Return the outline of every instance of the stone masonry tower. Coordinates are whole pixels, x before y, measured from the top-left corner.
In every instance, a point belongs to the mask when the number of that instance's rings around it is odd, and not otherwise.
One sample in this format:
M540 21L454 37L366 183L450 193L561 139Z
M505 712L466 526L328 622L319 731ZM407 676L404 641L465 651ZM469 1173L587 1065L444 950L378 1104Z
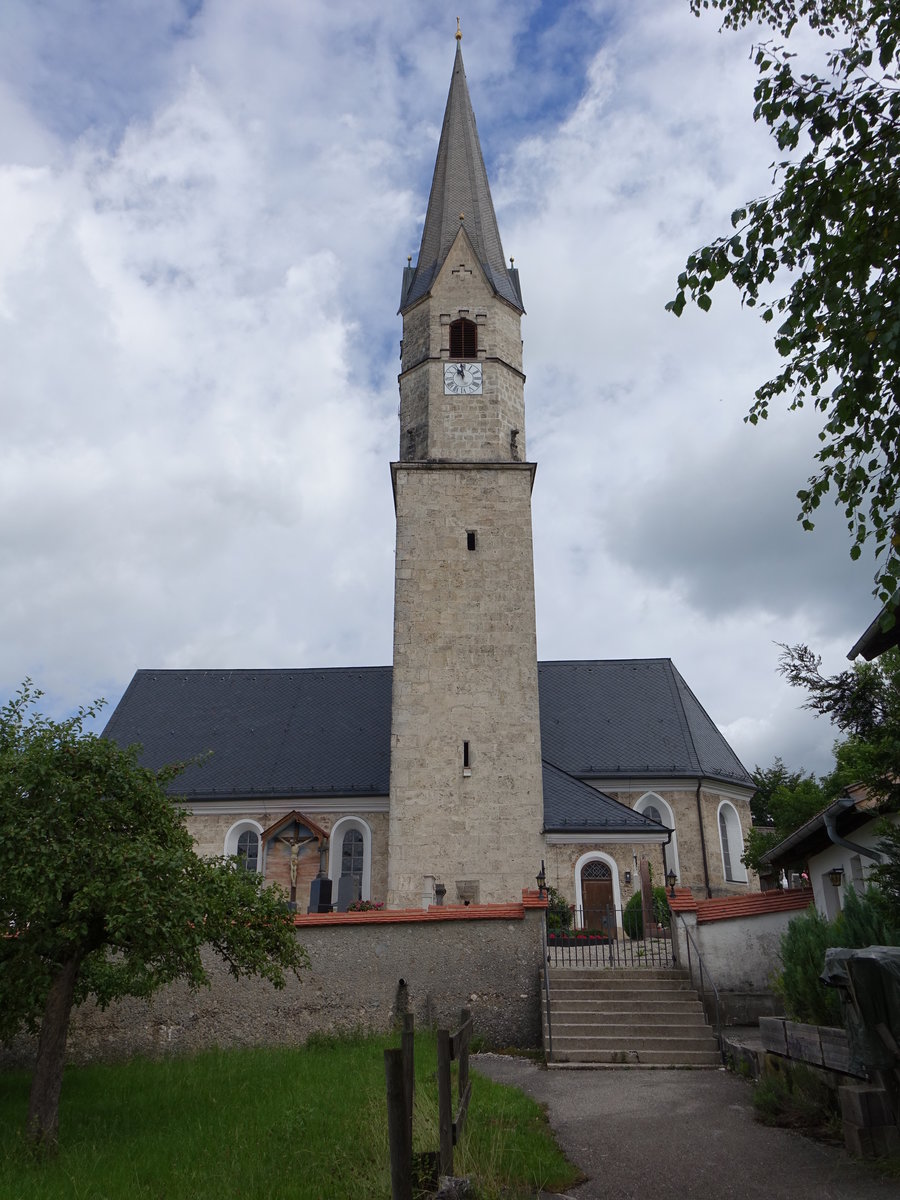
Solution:
M526 461L521 330L522 303L517 271L506 266L467 86L458 34L457 50L417 265L404 270L400 310L403 320L400 386L400 455L392 467L397 523L390 800L388 905L394 907L427 905L436 883L446 887L446 903L518 901L541 865L542 798L530 496L536 467Z

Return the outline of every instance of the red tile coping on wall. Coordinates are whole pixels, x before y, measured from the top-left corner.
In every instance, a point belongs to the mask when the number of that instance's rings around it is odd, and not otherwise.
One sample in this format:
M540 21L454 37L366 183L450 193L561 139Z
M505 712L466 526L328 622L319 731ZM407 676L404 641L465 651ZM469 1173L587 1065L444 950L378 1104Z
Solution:
M297 914L294 920L297 927L354 924L382 924L471 920L499 920L524 919L526 909L542 909L548 906L547 896L540 896L537 890L523 889L522 901L504 904L432 905L427 909L416 908L337 913L311 914Z
M699 902L695 898L692 891L689 887L675 887L673 896L668 888L666 893L670 909L674 912L691 911L696 911Z
M688 887L676 888L675 897L669 897L669 905L673 912L696 912L698 924L714 921L779 912L801 911L814 902L811 889L776 890L702 900L695 899Z

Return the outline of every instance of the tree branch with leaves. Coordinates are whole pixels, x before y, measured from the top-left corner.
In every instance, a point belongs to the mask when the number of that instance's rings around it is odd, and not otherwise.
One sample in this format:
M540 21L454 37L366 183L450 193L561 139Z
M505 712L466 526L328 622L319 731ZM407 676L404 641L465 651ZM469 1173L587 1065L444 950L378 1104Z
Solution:
M785 364L774 377L758 386L746 420L754 425L767 418L770 402L783 396L792 410L811 403L823 416L815 470L798 493L803 528L813 530L816 511L829 492L845 513L854 560L868 541L882 557L874 589L884 602L896 592L900 575L897 496L900 491L900 91L900 11L892 0L689 0L695 15L710 7L723 13L723 28L735 30L760 21L787 43L801 21L830 43L825 70L803 69L787 45L770 40L753 47L756 71L754 119L768 125L781 156L773 164L773 191L734 210L731 230L689 256L668 309L679 317L689 299L709 311L715 286L729 278L747 307L758 307L763 321L775 324L775 346Z

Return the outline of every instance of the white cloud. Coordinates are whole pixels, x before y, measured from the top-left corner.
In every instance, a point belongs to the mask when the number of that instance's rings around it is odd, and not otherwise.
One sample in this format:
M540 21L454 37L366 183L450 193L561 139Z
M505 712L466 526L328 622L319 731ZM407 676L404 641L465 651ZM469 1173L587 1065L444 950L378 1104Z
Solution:
M103 691L116 700L136 666L267 666L390 661L393 523L388 462L396 452L397 297L406 254L416 250L454 49L453 24L414 0L377 12L361 0L334 5L274 0L184 6L172 1L120 9L111 25L74 28L68 5L17 6L17 46L7 47L0 101L0 420L0 563L3 690L30 673L64 710ZM776 640L820 643L835 667L873 613L865 567L850 569L839 521L799 539L791 497L808 473L811 430L794 416L751 431L740 419L774 361L767 331L731 297L676 321L663 310L688 251L725 228L731 208L767 183L771 146L749 118L753 75L746 37L716 34L714 20L692 21L685 3L518 4L462 5L467 67L506 247L523 273L529 453L539 461L534 503L539 642L543 657L669 655L748 764L772 759L823 769L831 739L775 676Z

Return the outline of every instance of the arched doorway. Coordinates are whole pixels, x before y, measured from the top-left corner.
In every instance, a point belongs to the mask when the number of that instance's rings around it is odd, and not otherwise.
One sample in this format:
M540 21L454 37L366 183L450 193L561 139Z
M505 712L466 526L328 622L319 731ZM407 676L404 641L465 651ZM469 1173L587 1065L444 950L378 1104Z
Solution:
M614 887L611 866L600 859L592 859L584 864L581 869L582 923L583 927L589 930L615 930L616 923Z

